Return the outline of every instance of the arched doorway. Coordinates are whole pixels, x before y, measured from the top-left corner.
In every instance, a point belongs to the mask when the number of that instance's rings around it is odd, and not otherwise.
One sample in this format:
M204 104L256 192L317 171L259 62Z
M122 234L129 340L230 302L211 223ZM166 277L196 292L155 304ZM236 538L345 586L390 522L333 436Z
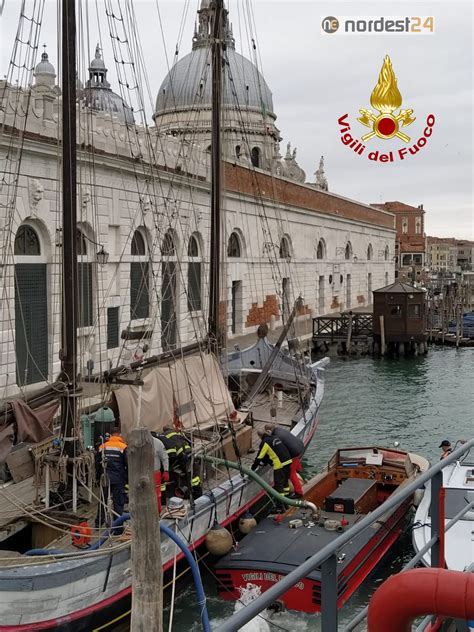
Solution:
M48 375L48 338L47 271L46 258L41 246L39 235L31 225L25 223L18 228L14 244L15 266L15 332L16 378L19 386L45 381Z

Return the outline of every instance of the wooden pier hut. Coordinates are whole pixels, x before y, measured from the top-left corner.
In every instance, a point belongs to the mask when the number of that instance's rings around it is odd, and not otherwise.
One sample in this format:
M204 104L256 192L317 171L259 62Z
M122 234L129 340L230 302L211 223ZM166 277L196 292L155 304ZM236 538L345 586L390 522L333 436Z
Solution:
M398 281L392 284L373 291L373 318L374 352L379 351L383 356L387 351L401 355L412 353L417 354L423 354L427 352L426 317L427 311L426 290L419 288L407 283Z

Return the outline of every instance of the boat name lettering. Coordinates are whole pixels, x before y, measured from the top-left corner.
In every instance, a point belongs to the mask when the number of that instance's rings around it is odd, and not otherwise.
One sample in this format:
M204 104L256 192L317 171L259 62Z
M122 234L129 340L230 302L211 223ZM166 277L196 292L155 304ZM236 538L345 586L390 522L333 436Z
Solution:
M247 573L243 573L241 578L245 581L267 581L275 583L283 579L284 575L279 574L270 572L251 572ZM304 590L304 582L299 582L293 586L300 590Z

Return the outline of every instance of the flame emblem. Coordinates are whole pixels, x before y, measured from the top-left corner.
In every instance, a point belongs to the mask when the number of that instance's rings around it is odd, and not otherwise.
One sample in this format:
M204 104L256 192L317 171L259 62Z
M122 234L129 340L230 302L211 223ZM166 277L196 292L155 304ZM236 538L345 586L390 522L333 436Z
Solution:
M390 58L386 55L382 65L377 84L373 90L370 99L371 106L380 113L376 115L370 110L361 108L359 111L361 115L357 120L362 124L368 127L372 127L372 131L361 137L364 142L375 136L385 140L396 137L407 143L411 138L399 130L403 127L410 125L416 118L412 116L413 109L401 110L396 116L395 111L402 106L402 97L397 85L397 81Z

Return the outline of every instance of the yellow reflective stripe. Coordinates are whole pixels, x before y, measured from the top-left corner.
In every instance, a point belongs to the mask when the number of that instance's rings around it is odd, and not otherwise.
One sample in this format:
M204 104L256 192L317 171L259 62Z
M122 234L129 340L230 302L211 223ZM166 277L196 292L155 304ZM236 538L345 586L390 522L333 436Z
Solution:
M201 480L199 476L197 476L193 478L191 482L192 486L200 485L201 481Z
M160 489L160 491L166 491L166 483L162 483L164 484L161 484Z
M292 459L289 460L281 464L281 467L283 467L287 465L291 465L292 461Z

